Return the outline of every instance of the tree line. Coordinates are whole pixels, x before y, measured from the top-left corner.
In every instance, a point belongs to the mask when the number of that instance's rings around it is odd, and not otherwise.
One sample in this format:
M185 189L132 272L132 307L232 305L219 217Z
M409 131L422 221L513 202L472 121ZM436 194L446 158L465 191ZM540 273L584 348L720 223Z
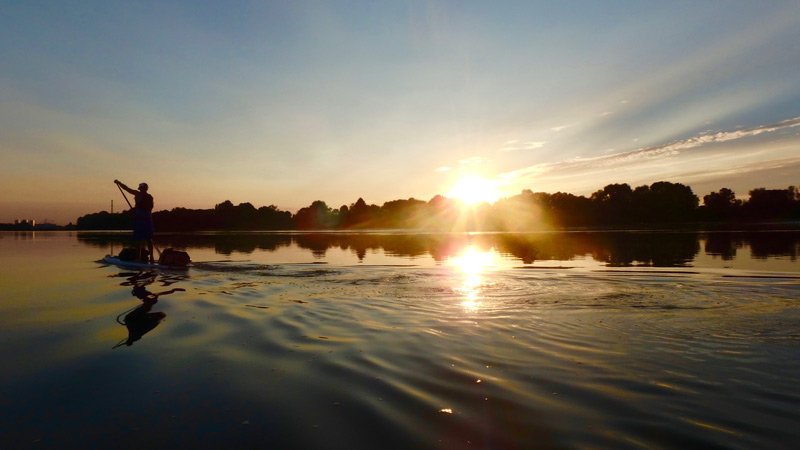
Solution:
M732 189L724 188L704 196L702 204L689 185L661 181L633 188L627 184L610 184L586 197L562 192L546 193L527 190L492 204L485 203L466 208L458 201L437 195L428 201L414 199L392 200L380 206L366 203L361 197L353 204L332 208L320 199L292 214L273 205L256 208L250 203L235 205L227 200L210 209L195 209L179 208L155 212L153 216L157 231L241 230L325 230L348 229L407 229L477 231L524 231L574 227L618 227L672 225L696 222L733 223L800 220L800 192L793 186L783 189L756 188L750 191L748 200L737 199ZM130 212L115 213L99 212L78 217L76 228L86 230L111 229L130 229L131 221Z

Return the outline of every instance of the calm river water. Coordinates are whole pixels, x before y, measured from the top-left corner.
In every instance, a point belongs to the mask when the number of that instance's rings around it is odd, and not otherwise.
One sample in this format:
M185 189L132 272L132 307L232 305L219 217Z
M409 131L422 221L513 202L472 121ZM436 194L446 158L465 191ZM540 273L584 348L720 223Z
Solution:
M195 263L188 271L139 272L97 263L106 253L119 251L126 233L0 233L0 448L273 448L277 449L734 448L796 448L800 436L800 232L724 233L669 233L649 232L502 234L294 233L158 235L157 245L187 250Z

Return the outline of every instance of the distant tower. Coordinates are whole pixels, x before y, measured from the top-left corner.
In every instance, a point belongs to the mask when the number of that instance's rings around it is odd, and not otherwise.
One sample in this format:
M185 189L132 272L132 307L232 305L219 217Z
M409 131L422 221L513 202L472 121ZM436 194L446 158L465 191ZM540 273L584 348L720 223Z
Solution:
M114 212L114 202L112 198L111 203L111 211L110 211L112 215Z

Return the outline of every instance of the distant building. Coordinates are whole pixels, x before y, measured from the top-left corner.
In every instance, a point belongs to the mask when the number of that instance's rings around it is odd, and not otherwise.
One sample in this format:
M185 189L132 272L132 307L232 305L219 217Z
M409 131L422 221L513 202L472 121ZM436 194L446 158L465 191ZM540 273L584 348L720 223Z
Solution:
M15 219L14 224L15 226L22 227L28 227L33 228L37 225L35 219Z

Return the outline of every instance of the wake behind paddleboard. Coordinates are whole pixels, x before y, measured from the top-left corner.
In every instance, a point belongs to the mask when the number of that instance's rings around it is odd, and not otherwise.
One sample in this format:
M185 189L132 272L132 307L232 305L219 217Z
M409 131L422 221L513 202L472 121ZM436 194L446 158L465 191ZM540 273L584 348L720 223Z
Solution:
M137 261L122 260L118 257L110 255L106 255L100 262L125 268L132 269L138 269L147 270L151 269L158 270L187 270L190 266L175 266Z

